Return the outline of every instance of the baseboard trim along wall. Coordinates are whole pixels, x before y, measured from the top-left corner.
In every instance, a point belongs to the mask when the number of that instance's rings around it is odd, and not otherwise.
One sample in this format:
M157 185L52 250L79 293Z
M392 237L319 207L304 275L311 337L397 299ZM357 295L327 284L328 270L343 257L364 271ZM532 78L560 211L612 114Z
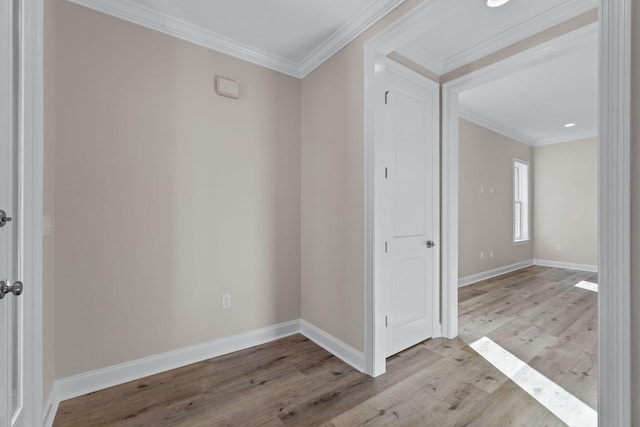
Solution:
M583 264L573 263L554 261L548 260L534 259L533 264L535 265L575 270L590 272L598 272L598 266L596 265Z
M484 280L497 276L511 272L533 265L533 260L528 260L498 268L478 273L460 278L458 282L458 286L461 287L465 286Z
M60 399L58 398L55 384L51 391L43 409L43 427L52 427L54 422L55 416L57 412L60 403Z
M365 359L364 354L332 336L324 331L303 320L300 320L300 333L308 338L321 347L361 372L365 372Z
M43 409L43 427L52 427L57 410L61 401L69 399L131 381L251 347L299 333L361 372L365 371L364 354L358 351L319 328L303 320L295 320L212 341L120 364L57 380Z

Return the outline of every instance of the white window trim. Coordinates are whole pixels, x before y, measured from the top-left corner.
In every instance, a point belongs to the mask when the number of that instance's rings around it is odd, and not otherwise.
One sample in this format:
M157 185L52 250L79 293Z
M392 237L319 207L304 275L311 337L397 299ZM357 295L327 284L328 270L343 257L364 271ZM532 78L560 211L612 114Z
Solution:
M531 180L530 162L514 157L512 163L513 167L512 171L520 164L526 166L526 183L524 184L526 191L525 197L521 202L523 205L521 222L525 221L526 227L525 238L516 238L515 233L515 214L512 215L513 222L512 227L514 245L525 244L531 242L531 212L530 208L531 204L530 180ZM515 186L512 191L513 201L512 206L515 210L516 199L515 201ZM512 173L512 184L513 182L513 175Z

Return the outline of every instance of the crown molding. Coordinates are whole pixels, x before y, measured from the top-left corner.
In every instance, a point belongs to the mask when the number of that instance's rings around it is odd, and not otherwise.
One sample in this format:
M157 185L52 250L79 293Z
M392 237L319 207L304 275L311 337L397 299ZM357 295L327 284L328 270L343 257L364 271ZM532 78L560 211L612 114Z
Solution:
M574 141L590 138L597 138L598 134L597 130L591 130L587 131L578 133L573 133L569 135L540 139L536 141L535 146L540 146L551 145L565 142Z
M497 124L486 117L482 115L459 106L458 111L459 117L485 128L521 143L532 147L536 145L536 141L533 139L513 129Z
M445 74L500 50L566 21L570 19L597 8L599 4L598 0L571 0L546 11L524 22L487 39L444 60L442 66L442 72Z
M415 42L410 43L397 50L397 52L414 62L440 75L446 74L470 63L476 61L525 39L582 14L598 8L598 0L571 0L538 15L522 23L502 32L471 47L444 59L440 59L432 55L422 48Z
M259 65L299 78L298 66L293 62L281 57L236 41L227 37L205 29L174 17L134 3L128 0L67 0L74 3L164 33L189 42Z
M389 13L406 0L394 0L390 4L388 0L372 0L356 15L348 21L345 24L300 62L298 70L301 78L304 77L324 62Z
M198 45L220 52L245 61L271 69L301 79L406 0L395 0L390 3L386 0L373 0L356 15L348 21L326 40L299 63L254 47L171 16L133 2L129 0L67 0L73 3L155 30Z

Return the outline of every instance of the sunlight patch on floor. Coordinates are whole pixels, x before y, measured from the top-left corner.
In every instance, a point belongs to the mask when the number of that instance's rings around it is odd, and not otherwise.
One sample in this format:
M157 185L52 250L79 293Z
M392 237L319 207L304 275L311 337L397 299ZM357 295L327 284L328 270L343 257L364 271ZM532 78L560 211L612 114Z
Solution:
M577 287L596 292L598 292L598 284L596 283L585 281L581 281L575 285Z
M597 412L589 406L506 350L487 337L483 337L469 345L473 349L556 416L570 427L580 427L597 426Z

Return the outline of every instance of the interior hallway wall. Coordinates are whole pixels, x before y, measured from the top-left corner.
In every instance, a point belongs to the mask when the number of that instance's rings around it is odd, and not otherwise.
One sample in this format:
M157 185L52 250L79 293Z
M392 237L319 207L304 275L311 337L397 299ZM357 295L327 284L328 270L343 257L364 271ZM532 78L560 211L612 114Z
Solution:
M391 23L420 3L420 0L407 0L388 15L306 76L302 82L302 177L301 232L302 318L359 351L364 351L364 96L364 43Z
M595 137L534 148L534 162L535 166L534 191L535 206L534 213L534 259L579 264L597 267L598 243L598 143Z
M458 245L459 259L458 274L461 278L530 260L533 256L533 244L531 240L525 242L513 244L513 163L514 157L529 162L529 179L530 213L533 213L533 184L536 167L533 161L533 148L529 146L497 133L464 119L459 119L459 234ZM534 236L533 221L530 221L530 237Z
M65 1L57 0L56 4L55 121L55 272L56 294L55 323L56 377L60 378L300 318L300 80ZM221 97L214 92L215 74L237 79L241 94L239 100ZM232 309L221 309L221 295L232 293Z

